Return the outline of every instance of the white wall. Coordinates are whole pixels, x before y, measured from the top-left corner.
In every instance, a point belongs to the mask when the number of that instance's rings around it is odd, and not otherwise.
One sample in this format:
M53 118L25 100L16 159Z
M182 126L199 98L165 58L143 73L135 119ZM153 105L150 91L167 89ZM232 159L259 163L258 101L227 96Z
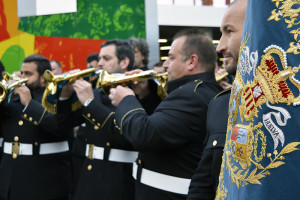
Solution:
M201 6L176 5L158 4L158 25L181 26L189 26L212 27L220 27L222 19L226 9L226 7Z
M146 33L146 40L149 46L149 52L150 50L149 57L149 63L147 67L152 68L153 65L158 62L160 58L159 47L158 38L159 40L159 28L158 21L157 6L157 2L153 0L145 0L145 13Z
M66 13L77 12L77 0L18 0L18 17L34 16L43 15L55 14Z

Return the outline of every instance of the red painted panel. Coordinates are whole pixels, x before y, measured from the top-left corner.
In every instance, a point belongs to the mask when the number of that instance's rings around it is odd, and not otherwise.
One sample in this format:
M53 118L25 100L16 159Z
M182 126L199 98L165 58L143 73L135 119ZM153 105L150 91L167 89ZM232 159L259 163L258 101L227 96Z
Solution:
M0 0L0 41L3 41L9 38L10 37L8 32L7 29L7 22L6 17L4 11L4 5L3 0Z
M99 52L101 44L107 40L80 39L71 38L53 37L45 37L35 36L35 53L40 54L52 60L56 60L60 62L63 68L64 72L74 69L86 69L86 57L90 54Z

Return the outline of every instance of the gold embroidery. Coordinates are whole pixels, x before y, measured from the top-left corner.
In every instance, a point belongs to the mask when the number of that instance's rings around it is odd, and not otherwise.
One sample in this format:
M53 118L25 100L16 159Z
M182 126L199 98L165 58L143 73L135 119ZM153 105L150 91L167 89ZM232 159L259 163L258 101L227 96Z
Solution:
M267 146L266 141L266 136L265 136L263 131L262 130L258 130L254 140L254 154L256 162L258 162L262 161L263 157L265 156L266 146ZM261 148L260 155L258 158L257 153L258 141L260 135L261 144Z
M231 152L226 152L226 163L227 167L229 170L229 174L231 178L231 180L237 185L238 189L240 184L241 185L245 186L249 183L254 184L261 184L259 180L272 174L269 171L269 169L277 168L282 165L286 163L282 161L282 160L286 159L282 155L293 152L293 151L298 150L300 149L296 148L300 143L300 142L293 142L288 144L284 147L280 153L279 153L275 150L273 153L273 160L272 158L272 154L268 153L270 159L270 163L265 167L263 166L259 163L254 161L250 158L250 160L256 167L249 173L250 167L246 172L242 169L238 170L239 168L236 166L233 167L233 164L231 164Z
M241 119L245 118L247 122L248 121L253 120L253 116L257 117L258 110L257 108L264 104L268 101L273 104L280 103L287 103L288 106L292 103L300 103L300 96L295 97L285 81L289 79L298 89L300 92L300 86L298 82L294 78L295 74L298 70L298 68L293 68L286 66L286 59L283 50L275 46L271 46L262 57L261 63L256 70L257 77L252 80L247 82L243 90L240 108L240 115ZM275 60L275 56L278 56L281 62L280 64L284 69L280 71ZM273 56L271 55L276 54Z
M249 126L237 124L233 127L234 123L230 124L229 120L228 132L230 139L227 140L225 152L226 160L226 168L232 181L239 189L239 186L245 186L250 183L253 184L260 184L260 179L265 177L271 174L269 170L285 164L283 155L299 149L295 147L298 146L300 142L293 142L288 144L278 153L276 149L273 153L267 153L267 158L271 159L267 166L262 166L260 163L266 155L266 138L261 128L263 123L259 123L253 127L253 123L249 123ZM299 69L286 66L286 59L283 50L276 46L272 46L265 50L265 55L262 56L261 64L256 69L257 76L252 81L248 81L245 85L242 81L238 86L237 83L243 79L236 80L236 88L242 85L243 93L242 91L241 102L239 109L235 109L240 111L240 117L243 122L243 118L247 121L253 121L254 116L257 117L258 107L260 107L268 101L273 104L282 103L289 105L292 103L298 105L300 100L299 97L295 97L285 81L289 79L298 89L300 92L300 87L298 83L294 78L295 74ZM280 59L283 70L280 71L273 56L274 53ZM257 156L258 140L259 136L261 140L261 144L260 157ZM253 164L256 165L254 169L250 168ZM253 153L255 160L251 159ZM233 159L237 163L233 164ZM235 110L231 108L231 112Z
M276 5L277 9L272 10L271 15L268 20L269 21L273 20L278 21L279 21L284 18L284 22L287 24L287 28L292 28L295 26L300 24L299 16L300 8L293 8L295 4L296 5L300 3L300 1L298 0L272 0L272 2L276 2ZM300 40L298 40L299 31L299 27L298 29L290 31L290 33L294 35L294 40L297 42L290 42L289 46L291 47L285 52L289 53L293 53L296 55L300 53L300 43L299 45Z
M223 177L224 162L223 162L222 161L221 168L221 169L219 177L219 185L216 192L216 196L215 199L218 200L225 200L227 197L227 193L228 191L224 185L224 180L223 182L224 175ZM222 160L224 161L224 154L223 153ZM225 152L226 150L226 145L225 147Z

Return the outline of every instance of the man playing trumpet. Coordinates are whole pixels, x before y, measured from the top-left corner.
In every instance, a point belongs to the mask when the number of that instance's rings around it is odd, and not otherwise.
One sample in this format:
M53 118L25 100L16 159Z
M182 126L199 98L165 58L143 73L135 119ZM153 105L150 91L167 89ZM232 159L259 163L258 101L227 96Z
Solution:
M66 134L58 130L55 116L47 112L41 104L41 101L44 90L43 71L51 69L49 60L43 56L37 55L32 55L25 58L21 70L21 78L29 78L25 85L15 88L14 94L19 96L14 98L8 103L4 103L0 105L0 121L4 139L3 151L4 151L0 168L0 199L52 199L67 200L70 187L71 178L70 173L70 164L68 161L68 153L69 149Z
M110 98L113 104L117 106L115 116L115 124L119 129L121 134L140 152L135 166L133 175L136 180L136 200L163 200L186 199L191 178L194 170L201 156L201 152L203 148L203 141L205 137L205 125L207 108L210 100L222 89L217 83L214 76L214 71L217 55L211 40L197 30L192 29L190 30L184 30L176 34L169 53L169 57L164 64L168 71L168 83L167 85L168 95L158 106L152 115L148 115L145 111L139 104L132 90L128 88L120 86L110 91Z
M62 107L66 109L58 111L59 122L62 129L70 129L79 124L84 127L82 137L85 141L84 150L84 161L78 178L78 182L74 194L73 199L78 200L84 199L127 200L132 200L134 197L134 180L132 176L132 165L136 158L137 153L132 146L123 136L118 133L119 131L113 122L114 112L115 108L111 103L107 95L103 93L102 87L93 91L90 83L81 79L75 81L72 85L76 93L78 98L83 105L81 110L71 113L71 100L67 100L58 102L58 107ZM112 74L115 73L123 73L132 68L134 63L134 55L133 50L130 46L127 41L121 40L109 40L102 44L99 56L99 63L100 67ZM70 98L72 91L65 87L60 96L64 99ZM157 106L153 103L152 107ZM116 134L111 133L117 132Z

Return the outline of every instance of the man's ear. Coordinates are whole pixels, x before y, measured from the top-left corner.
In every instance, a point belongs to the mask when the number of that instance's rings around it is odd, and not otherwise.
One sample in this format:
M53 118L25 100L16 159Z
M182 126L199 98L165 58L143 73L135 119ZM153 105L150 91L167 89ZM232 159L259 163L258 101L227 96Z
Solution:
M42 74L40 77L40 84L44 87L45 86L45 82L44 77Z
M120 61L120 66L123 72L126 72L128 68L130 61L128 57L126 57Z
M197 66L199 63L198 56L196 54L192 54L192 56L191 54L187 61L188 63L188 70L191 71L196 67L197 67Z

